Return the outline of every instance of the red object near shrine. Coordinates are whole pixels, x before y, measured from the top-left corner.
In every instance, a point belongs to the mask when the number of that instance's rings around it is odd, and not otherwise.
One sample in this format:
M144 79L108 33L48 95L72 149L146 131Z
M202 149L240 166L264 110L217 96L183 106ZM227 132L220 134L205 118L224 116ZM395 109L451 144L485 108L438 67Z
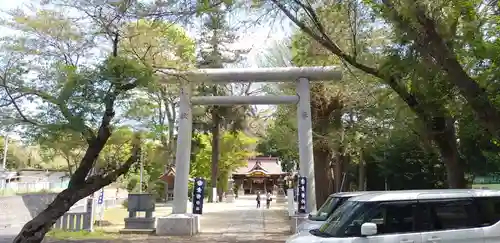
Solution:
M175 175L175 168L171 167L169 170L158 178L159 179L164 182L168 184L169 185L174 185Z

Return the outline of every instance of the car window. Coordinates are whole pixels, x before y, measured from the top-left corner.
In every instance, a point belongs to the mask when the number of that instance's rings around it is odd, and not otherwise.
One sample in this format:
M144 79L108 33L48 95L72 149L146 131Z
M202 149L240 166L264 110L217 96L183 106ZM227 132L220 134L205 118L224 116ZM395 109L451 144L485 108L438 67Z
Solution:
M370 212L372 208L376 206L376 204L369 202L347 201L334 211L332 214L319 229L320 232L327 234L333 237L345 237L350 235L346 235L345 229L349 226L353 224L353 220L358 218L366 212Z
M478 214L480 222L480 225L484 227L492 225L496 223L500 220L500 197L480 197L476 199L478 206L479 212Z
M320 207L316 213L317 214L310 214L309 219L317 221L325 221L333 212L336 209L346 201L350 198L348 197L329 197L325 203Z
M355 224L360 226L363 223L369 222L377 224L377 234L385 234L406 233L415 232L415 222L414 211L415 213L417 202L398 202L396 203L383 203L373 211L370 213L361 217L354 221L354 225Z
M435 201L425 202L421 201L423 212L422 225L423 231L433 231L457 229L472 228L477 226L476 213L475 207L472 200L448 200L444 201Z

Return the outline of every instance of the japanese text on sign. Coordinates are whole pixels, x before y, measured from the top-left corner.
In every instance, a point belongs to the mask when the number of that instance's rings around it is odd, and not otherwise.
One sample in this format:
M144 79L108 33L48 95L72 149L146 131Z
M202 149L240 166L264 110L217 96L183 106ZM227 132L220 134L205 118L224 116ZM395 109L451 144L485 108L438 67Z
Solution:
M307 178L305 177L299 177L298 194L298 212L301 213L306 213L307 197Z
M203 210L204 191L205 181L204 179L200 178L195 178L194 184L193 197L193 210L192 208L193 214L202 214Z

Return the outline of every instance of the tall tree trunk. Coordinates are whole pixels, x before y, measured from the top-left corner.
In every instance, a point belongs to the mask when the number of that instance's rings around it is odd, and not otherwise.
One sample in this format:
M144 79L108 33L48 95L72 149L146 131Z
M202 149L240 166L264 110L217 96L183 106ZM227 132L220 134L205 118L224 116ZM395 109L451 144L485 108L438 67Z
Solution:
M74 173L71 179L76 182L69 184L68 188L59 193L51 204L39 214L25 224L23 228L13 241L13 243L38 243L42 241L46 234L57 220L62 216L77 202L95 192L101 188L110 184L116 180L120 176L126 173L134 162L138 160L139 154L138 144L135 144L131 156L121 167L105 175L97 175L91 176L87 179L82 181L77 180L78 172ZM100 141L96 141L94 146L90 146L80 164L77 171L82 172L83 165L91 164L92 165L95 159L93 155L98 155L104 145L100 146Z
M79 200L83 198L88 195L81 195L82 193L72 188L68 188L57 195L54 201L44 210L27 223L25 225L21 231L14 240L15 243L30 243L41 242L54 223L62 216ZM89 194L93 192L89 192L88 196Z
M360 160L358 166L358 190L361 191L365 191L366 189L366 165L363 156L362 151L360 154Z
M211 197L209 197L209 202L216 202L217 198L217 183L218 167L220 144L220 121L219 117L217 113L217 108L214 106L211 113L213 125L211 130L212 136L212 141L211 176L211 194L210 192Z
M345 156L342 154L337 154L335 157L335 162L333 166L334 170L334 191L337 192L341 192L342 190L342 184L344 177L344 163L345 165L344 158Z
M334 146L335 151L334 152L334 156L333 160L335 163L333 164L334 172L334 191L338 192L342 191L342 183L344 178L345 166L345 159L344 144L343 146L344 140L344 128L342 120L343 112L343 103L340 97L337 96L331 101L335 108L332 113L334 133L338 139L338 142Z
M466 188L467 184L465 178L464 169L459 156L457 143L456 132L454 124L455 120L449 117L446 118L441 117L433 119L433 126L430 130L431 136L439 151L445 165L447 173L447 182L449 188Z
M331 185L330 180L331 182L330 170L328 170L329 166L330 158L330 153L323 149L318 147L314 149L314 160L315 178L314 176L316 187L316 203L318 208L325 202L333 190L327 185Z
M335 192L339 192L346 191L350 182L345 174L350 161L350 156L344 154L343 148L339 148L342 150L337 152L337 156L335 156L335 163L333 164L334 172L334 190Z

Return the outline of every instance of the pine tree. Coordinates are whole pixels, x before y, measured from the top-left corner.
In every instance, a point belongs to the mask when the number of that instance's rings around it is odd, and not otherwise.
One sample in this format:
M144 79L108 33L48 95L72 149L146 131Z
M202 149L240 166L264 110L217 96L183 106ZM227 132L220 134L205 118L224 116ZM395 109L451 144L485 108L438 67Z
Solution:
M231 11L233 6L226 4L219 4L210 11L208 11L201 16L202 24L203 22L199 44L200 47L198 68L223 68L228 64L233 64L242 60L245 51L231 49L229 46L237 41L236 29L230 26L227 20L227 16ZM218 191L219 198L223 197L221 188L217 186L218 170L218 164L220 152L220 135L221 129L229 130L241 130L245 121L241 119L245 114L234 115L237 113L241 113L246 109L231 107L216 106L210 106L203 110L203 116L195 116L195 128L212 134L212 159L211 188L219 188ZM206 96L221 96L228 95L228 85L210 84L203 84L197 87L198 94ZM214 202L215 200L213 193L210 193L209 202ZM218 178L221 180L226 180L226 178ZM220 182L225 184L225 181Z

